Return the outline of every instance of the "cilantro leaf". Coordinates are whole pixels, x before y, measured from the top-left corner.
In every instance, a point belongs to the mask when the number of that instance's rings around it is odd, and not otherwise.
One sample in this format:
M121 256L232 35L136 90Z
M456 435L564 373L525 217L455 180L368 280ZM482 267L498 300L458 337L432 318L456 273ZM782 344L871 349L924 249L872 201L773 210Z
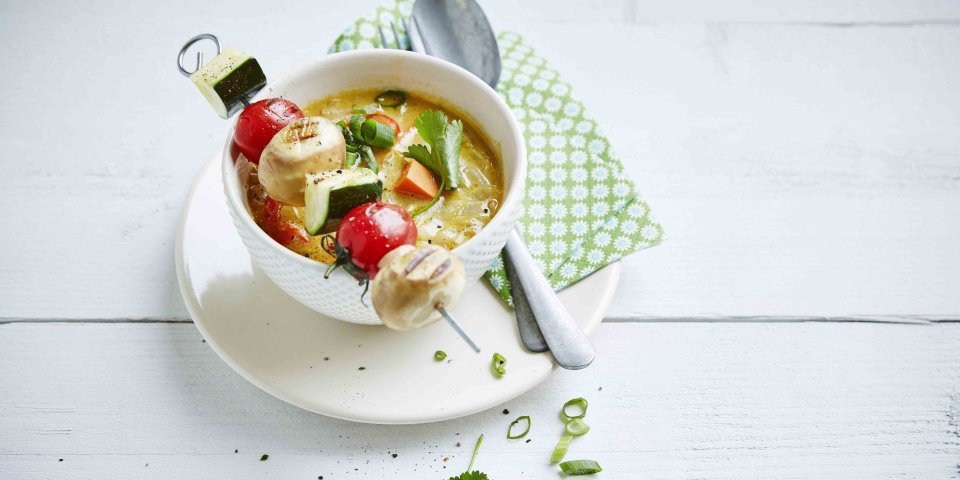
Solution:
M436 145L437 139L443 137L444 131L448 122L446 115L442 111L436 110L425 110L415 119L414 124L422 138L432 147Z
M450 480L489 480L487 475L485 473L478 471L471 472L465 472L459 476L455 477L450 477Z
M404 156L418 161L441 178L441 183L445 189L459 189L460 154L462 143L463 123L458 120L450 122L445 114L438 110L425 110L415 119L414 124L419 134L430 147L428 158L426 146L418 144L410 146Z
M407 151L402 154L406 157L411 158L419 162L435 174L442 177L443 173L443 169L441 165L435 163L433 158L430 152L425 145L419 144L409 146Z
M463 126L462 121L456 120L446 125L442 141L438 140L436 146L444 160L443 164L446 172L446 184L449 189L455 189L459 188L459 182L460 156L462 140Z

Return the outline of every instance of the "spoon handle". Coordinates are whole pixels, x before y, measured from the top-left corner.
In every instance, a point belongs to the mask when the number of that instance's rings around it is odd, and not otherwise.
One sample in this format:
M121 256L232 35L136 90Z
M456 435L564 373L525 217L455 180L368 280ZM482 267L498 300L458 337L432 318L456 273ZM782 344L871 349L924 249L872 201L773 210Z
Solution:
M508 259L515 268L514 270L528 301L530 309L550 350L558 364L565 369L581 369L587 367L594 360L595 352L593 345L560 302L556 294L530 255L517 231L513 230L507 240L504 251Z
M504 255L504 268L510 287L511 296L513 301L514 311L517 320L519 335L523 344L527 350L534 352L543 352L549 349L537 323L529 301L524 290L516 268L509 256Z

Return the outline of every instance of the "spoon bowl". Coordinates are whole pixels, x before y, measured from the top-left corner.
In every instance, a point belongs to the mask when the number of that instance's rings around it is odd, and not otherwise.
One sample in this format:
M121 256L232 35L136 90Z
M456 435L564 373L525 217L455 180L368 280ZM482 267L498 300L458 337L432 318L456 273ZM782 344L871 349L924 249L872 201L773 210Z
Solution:
M491 26L479 5L473 0L448 1L444 0L417 0L413 6L412 17L418 29L426 54L440 58L460 66L474 74L492 87L496 88L501 72L501 62L498 44Z

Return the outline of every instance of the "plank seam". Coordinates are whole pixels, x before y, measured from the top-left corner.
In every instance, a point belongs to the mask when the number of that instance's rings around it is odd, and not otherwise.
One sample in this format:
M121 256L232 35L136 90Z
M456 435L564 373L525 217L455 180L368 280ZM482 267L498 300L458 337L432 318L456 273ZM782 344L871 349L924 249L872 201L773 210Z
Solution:
M898 316L702 316L680 317L610 317L603 319L604 323L805 323L809 322L820 323L864 323L926 325L946 323L960 323L960 316L896 315ZM108 318L104 319L82 318L0 318L0 325L15 324L165 324L193 324L192 319L186 318Z

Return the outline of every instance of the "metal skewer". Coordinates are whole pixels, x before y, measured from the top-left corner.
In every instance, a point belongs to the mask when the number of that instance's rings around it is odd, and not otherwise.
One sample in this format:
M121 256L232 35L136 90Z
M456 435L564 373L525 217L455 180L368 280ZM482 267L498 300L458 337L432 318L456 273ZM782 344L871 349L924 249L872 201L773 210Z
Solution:
M458 333L464 340L476 353L480 353L481 349L471 338L465 331L461 325L456 321L454 317L449 314L442 304L436 306L437 311L444 317L452 328L458 332Z
M194 73L200 69L203 65L203 54L202 50L198 50L196 56L196 68L192 71L188 71L184 65L184 58L189 48L201 40L212 40L216 47L217 55L222 53L221 45L218 39L215 35L206 33L194 36L183 45L178 55L178 69L182 75L189 78Z

